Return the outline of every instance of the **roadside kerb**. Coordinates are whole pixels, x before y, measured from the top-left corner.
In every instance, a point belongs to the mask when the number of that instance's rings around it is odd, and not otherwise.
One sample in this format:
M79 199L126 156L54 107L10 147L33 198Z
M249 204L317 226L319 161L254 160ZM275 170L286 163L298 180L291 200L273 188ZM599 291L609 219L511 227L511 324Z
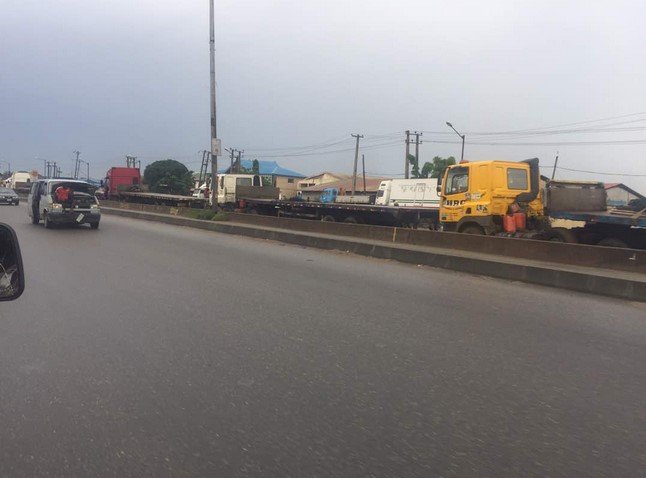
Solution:
M476 252L417 245L390 243L373 239L342 237L319 233L288 230L233 222L219 222L198 220L184 217L126 209L108 208L104 207L104 213L176 225L197 228L211 231L271 240L308 247L344 251L371 257L394 260L407 263L424 265L501 278L633 300L646 301L646 277L642 274L559 264L518 258L497 256Z
M291 231L309 232L359 238L403 244L444 248L453 250L472 251L500 256L557 263L567 265L590 267L646 274L646 250L640 250L604 247L499 237L482 236L391 227L316 221L302 219L235 213L231 213L230 220L235 222L258 226L287 229ZM181 216L195 209L129 203L101 201L103 206Z

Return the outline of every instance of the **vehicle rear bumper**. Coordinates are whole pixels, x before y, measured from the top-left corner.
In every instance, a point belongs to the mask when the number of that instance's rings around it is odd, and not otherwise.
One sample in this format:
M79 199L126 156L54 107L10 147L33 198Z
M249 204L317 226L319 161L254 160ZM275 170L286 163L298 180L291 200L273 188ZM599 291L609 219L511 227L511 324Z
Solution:
M8 199L4 198L0 198L0 204L9 204L7 205L18 204L19 202L19 198L10 198Z
M86 224L99 223L101 217L101 213L93 213L87 210L71 210L73 211L55 212L48 212L48 220L55 224Z

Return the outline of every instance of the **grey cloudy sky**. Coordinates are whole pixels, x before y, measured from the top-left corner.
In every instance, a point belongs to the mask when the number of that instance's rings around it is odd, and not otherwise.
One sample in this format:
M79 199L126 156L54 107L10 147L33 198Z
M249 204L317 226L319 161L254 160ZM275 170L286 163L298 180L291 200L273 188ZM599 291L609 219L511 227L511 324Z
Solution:
M402 174L404 129L424 130L421 161L437 156L459 155L459 138L444 125L447 120L467 133L466 159L519 159L537 156L549 166L557 150L564 168L639 175L646 175L646 114L557 128L602 129L574 134L476 136L475 132L499 132L573 123L645 112L644 83L646 72L644 57L646 5L643 1L379 1L274 1L216 0L216 29L219 135L225 145L247 150L246 157L272 158L285 166L308 174L323 170L350 171L353 155L352 132L363 133L368 172ZM0 0L0 160L11 161L13 169L42 168L42 158L58 161L64 172L72 170L73 150L79 149L97 177L112 165L123 163L124 154L138 155L144 163L172 156L197 169L198 151L209 146L208 0L119 0ZM646 193L646 176L600 176L562 170L557 176L623 182ZM476 143L555 143L551 144L494 145ZM603 141L607 144L570 144Z

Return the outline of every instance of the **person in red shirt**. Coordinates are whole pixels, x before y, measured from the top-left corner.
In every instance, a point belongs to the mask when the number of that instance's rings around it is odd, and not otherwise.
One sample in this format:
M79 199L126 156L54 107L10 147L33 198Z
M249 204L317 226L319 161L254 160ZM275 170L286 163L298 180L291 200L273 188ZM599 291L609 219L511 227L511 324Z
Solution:
M72 195L73 193L70 187L65 185L63 185L58 187L55 191L55 197L56 201L64 205L71 206Z

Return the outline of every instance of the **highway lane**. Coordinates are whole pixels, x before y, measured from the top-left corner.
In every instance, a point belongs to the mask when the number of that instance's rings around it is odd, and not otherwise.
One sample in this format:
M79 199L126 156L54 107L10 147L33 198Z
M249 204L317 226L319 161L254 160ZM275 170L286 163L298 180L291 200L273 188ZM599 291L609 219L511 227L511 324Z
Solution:
M19 235L27 273L27 290L18 301L0 304L0 476L640 476L646 468L646 308L640 304L456 273L104 215L99 232L83 228L49 230L29 224L25 206L0 208L0 221L12 224Z

